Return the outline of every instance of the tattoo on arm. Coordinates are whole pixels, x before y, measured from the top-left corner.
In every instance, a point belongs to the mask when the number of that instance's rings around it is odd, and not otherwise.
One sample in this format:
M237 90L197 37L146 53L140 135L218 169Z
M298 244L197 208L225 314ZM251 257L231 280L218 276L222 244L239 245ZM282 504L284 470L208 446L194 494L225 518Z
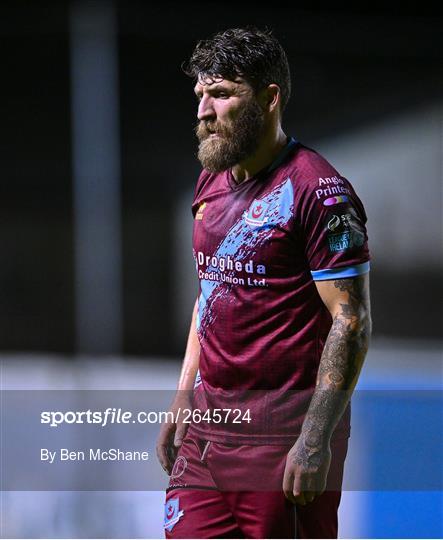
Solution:
M362 275L355 278L334 281L334 286L342 292L347 292L347 303L340 303L341 311L335 315L323 352L320 363L317 378L316 388L303 424L301 437L304 443L306 464L315 465L315 458L329 439L336 425L343 413L349 400L361 369L368 346L371 327L369 311L369 294L367 281Z

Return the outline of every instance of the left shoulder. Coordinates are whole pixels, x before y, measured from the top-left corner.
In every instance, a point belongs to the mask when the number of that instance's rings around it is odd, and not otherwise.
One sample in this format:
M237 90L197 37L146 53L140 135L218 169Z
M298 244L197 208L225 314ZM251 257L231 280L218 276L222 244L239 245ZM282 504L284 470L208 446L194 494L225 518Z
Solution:
M301 143L297 143L297 145L290 161L290 166L293 171L301 182L308 182L323 177L339 176L339 173L329 161L317 151L304 145Z

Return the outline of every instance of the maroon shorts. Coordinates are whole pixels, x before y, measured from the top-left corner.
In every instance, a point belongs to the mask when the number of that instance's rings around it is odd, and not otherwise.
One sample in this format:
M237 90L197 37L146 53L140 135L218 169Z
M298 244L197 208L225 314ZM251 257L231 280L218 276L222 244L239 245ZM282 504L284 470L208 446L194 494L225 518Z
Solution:
M232 446L207 441L188 435L184 440L174 465L166 495L165 512L165 538L337 538L338 529L337 512L340 501L343 470L348 444L348 438L336 438L331 442L332 459L325 493L306 505L294 505L286 499L282 490L282 484L287 454L291 446L254 446L250 445Z

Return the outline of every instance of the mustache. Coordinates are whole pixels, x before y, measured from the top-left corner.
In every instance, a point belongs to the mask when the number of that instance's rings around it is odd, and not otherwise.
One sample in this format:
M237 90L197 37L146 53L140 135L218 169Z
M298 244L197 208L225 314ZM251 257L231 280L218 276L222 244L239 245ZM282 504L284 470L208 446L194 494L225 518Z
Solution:
M229 134L229 130L224 126L220 125L220 123L212 121L206 121L202 120L204 121L199 121L195 127L195 131L197 136L200 141L207 139L211 134L216 134L220 136L225 136Z

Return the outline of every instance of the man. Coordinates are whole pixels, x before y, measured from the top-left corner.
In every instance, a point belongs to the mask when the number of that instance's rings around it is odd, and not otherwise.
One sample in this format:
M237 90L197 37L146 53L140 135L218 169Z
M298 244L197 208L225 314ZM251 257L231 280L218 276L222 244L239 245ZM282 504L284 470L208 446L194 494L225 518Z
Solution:
M271 33L251 28L228 30L198 44L185 71L194 78L198 102L198 157L204 167L196 186L192 209L194 217L193 247L200 288L194 310L177 395L171 409L176 413L176 424L163 424L156 449L162 466L171 476L165 505L165 531L167 538L336 538L343 469L350 429L350 397L357 381L367 348L370 332L368 276L369 264L364 208L349 182L317 153L284 134L280 122L290 95L290 74L285 52ZM181 410L195 408L190 428Z

